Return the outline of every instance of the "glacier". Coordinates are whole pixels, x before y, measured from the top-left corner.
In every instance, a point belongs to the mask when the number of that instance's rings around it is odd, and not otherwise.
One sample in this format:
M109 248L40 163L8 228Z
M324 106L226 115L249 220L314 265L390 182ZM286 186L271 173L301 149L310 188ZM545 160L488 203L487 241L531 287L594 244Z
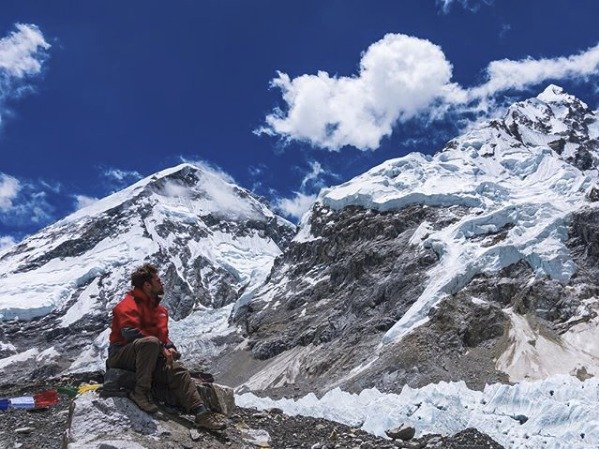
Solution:
M386 430L404 424L416 428L416 437L429 434L451 435L470 427L478 429L509 449L595 449L599 444L599 379L595 378L583 382L571 376L557 375L535 382L525 381L514 385L498 384L487 385L483 391L469 390L464 382L443 382L416 389L405 386L399 394L382 393L376 389L366 389L358 394L351 394L336 388L319 397L312 393L295 400L262 398L250 393L236 394L236 403L241 406L267 410L277 407L292 416L299 415L330 419L384 437Z

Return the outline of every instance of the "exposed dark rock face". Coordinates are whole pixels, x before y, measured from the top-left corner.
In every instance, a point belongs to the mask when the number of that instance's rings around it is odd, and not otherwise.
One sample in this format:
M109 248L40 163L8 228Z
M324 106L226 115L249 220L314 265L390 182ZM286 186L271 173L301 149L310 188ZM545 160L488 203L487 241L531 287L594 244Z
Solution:
M385 391L397 391L404 384L416 387L444 380L465 380L470 388L481 389L488 382L508 382L508 376L496 370L494 361L505 349L505 339L509 326L509 319L502 310L509 307L519 314L533 317L542 333L559 335L578 323L596 317L593 307L585 306L587 299L599 296L599 270L596 243L599 236L599 210L583 210L572 215L568 245L578 269L576 274L567 285L542 277L537 277L528 264L522 261L507 267L494 275L477 275L450 300L441 303L431 311L428 322L407 336L398 344L382 352L380 357L370 369L368 374L350 382L348 386L357 391L372 384Z
M408 335L398 344L382 351L380 357L359 380L352 380L347 386L357 391L372 384L384 391L397 391L404 383L416 388L438 381L465 380L470 388L481 389L487 383L508 381L508 376L496 370L494 360L503 352L509 321L502 309L510 307L518 314L533 316L543 333L559 335L575 324L595 317L596 313L592 307L586 307L584 301L599 295L599 270L596 243L599 237L599 212L595 210L583 210L572 215L568 245L578 269L577 273L568 284L563 284L549 278L537 277L527 263L521 262L507 267L494 275L477 275L461 290L449 300L441 302L430 314L429 322Z
M235 318L247 334L253 358L266 361L294 348L308 347L305 357L298 352L292 359L301 361L301 367L292 378L281 377L259 385L274 395L297 394L316 388L326 389L335 384L353 392L376 385L381 391L398 391L405 383L415 388L439 381L464 380L472 388L481 389L487 383L508 381L507 375L495 369L495 361L504 350L509 321L503 309L510 307L518 314L531 314L548 333L562 333L575 323L571 318L576 315L588 320L596 315L591 308L581 314L585 299L597 294L596 250L598 216L596 211L583 211L572 216L568 245L579 270L568 285L536 275L526 262L522 261L501 270L494 275L478 274L450 300L441 302L429 315L429 322L419 327L400 342L380 349L380 338L406 311L422 291L428 269L436 263L438 256L431 250L423 250L408 244L413 231L425 220L438 229L449 225L465 212L457 207L449 214L441 209L415 206L399 211L382 213L351 207L336 212L321 206L313 212L311 227L314 239L303 242L293 242L286 253L276 261L267 286L266 301L257 300L239 310ZM474 237L495 244L502 241L513 225L509 224L495 232ZM367 360L374 351L380 351L379 356L364 373L348 375L351 370ZM258 364L254 369L259 370L265 364ZM292 392L287 385L294 384Z
M313 215L312 230L315 240L299 243L293 242L283 257L277 259L270 281L283 280L289 284L283 295L276 295L260 310L260 300L252 303L253 310L240 311L235 320L243 323L252 339L258 341L251 350L258 359L269 358L284 350L298 345L321 344L356 333L377 334L385 330L385 318L401 316L410 305L406 298L415 298L422 286L422 268L436 263L436 255L430 249L412 254L407 242L415 228L423 221L437 213L431 208L416 207L393 213L379 213L357 208L348 208L338 213L323 207ZM279 335L277 329L286 325L285 335ZM288 319L294 317L293 328L289 330ZM274 306L278 301L283 306Z
M435 265L439 257L431 248L419 248L408 243L414 232L425 220L434 229L439 229L456 221L467 210L459 207L446 210L423 206L415 206L392 212L378 212L357 207L348 207L336 212L319 204L312 214L311 231L313 238L306 241L292 242L285 253L276 260L269 281L253 302L237 311L235 320L248 334L252 357L267 361L285 351L304 349L310 353L301 362L301 367L294 377L295 386L303 391L302 385L324 389L339 382L346 388L357 390L359 386L384 386L384 381L375 380L375 374L349 384L343 380L353 368L369 358L376 349L383 335L406 311L421 293L425 284L427 269ZM285 394L285 388L272 393ZM272 381L281 387L285 382Z
M355 392L375 385L380 391L397 392L406 384L416 388L442 381L455 381L464 380L471 389L482 389L486 383L508 381L507 375L496 370L492 358L499 355L498 345L505 332L507 319L498 307L455 300L443 301L439 306L431 311L430 321L406 336L399 343L383 348L374 362L367 371L346 381L345 388Z
M599 210L595 209L583 210L573 215L571 224L569 237L573 255L577 260L578 264L581 268L588 269L596 268L599 257Z

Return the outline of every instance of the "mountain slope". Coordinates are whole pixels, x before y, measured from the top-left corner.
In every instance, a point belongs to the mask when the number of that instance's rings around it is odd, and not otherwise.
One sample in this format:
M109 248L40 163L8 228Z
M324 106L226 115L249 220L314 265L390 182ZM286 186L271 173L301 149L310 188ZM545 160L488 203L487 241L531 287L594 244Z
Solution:
M284 395L316 389L323 392L336 385L354 391L373 386L388 391L397 391L406 383L416 387L443 380L462 380L480 389L485 383L543 377L563 372L582 376L599 373L596 311L598 300L597 267L599 124L596 114L580 101L556 86L549 86L540 96L512 105L503 119L494 120L449 142L444 149L431 157L416 153L386 162L341 185L322 191L312 211L303 218L298 235L275 265L269 281L256 294L252 302L237 310L236 319L248 335L246 350L233 352L225 363L241 359L247 372L246 379L236 379L248 388Z
M26 371L33 366L45 366L48 373L64 370L88 370L101 367L111 309L129 287L131 269L147 260L159 265L166 286L164 302L177 323L173 323L173 333L184 332L185 325L195 328L199 319L228 331L226 324L232 305L242 294L250 294L268 275L274 258L279 255L294 232L294 226L278 217L248 192L232 183L226 176L207 167L184 164L160 172L67 217L32 236L0 255L0 300L2 356L11 358L0 359L0 367ZM197 350L208 342L190 340Z

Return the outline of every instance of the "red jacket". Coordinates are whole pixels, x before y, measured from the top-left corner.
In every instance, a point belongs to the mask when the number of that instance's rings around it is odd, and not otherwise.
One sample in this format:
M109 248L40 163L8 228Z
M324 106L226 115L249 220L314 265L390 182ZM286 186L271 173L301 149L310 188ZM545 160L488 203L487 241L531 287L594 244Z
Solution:
M127 293L122 301L117 304L113 310L113 314L110 338L110 344L123 345L129 343L132 339L126 339L123 335L123 329L138 330L141 336L152 336L156 337L166 346L171 346L172 343L168 336L168 313L166 308L161 305L154 299L149 297L140 288L135 288Z

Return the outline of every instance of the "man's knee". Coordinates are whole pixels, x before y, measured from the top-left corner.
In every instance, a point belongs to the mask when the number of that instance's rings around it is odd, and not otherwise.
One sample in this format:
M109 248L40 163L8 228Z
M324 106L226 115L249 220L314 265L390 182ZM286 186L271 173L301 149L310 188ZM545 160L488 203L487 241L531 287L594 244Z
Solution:
M191 376L188 369L182 364L178 362L174 362L172 368L167 371L167 378L169 384L177 384L183 382L191 382Z
M159 352L161 348L161 343L158 338L153 336L148 336L150 337L145 337L136 339L133 343L137 350L150 351L154 351Z

